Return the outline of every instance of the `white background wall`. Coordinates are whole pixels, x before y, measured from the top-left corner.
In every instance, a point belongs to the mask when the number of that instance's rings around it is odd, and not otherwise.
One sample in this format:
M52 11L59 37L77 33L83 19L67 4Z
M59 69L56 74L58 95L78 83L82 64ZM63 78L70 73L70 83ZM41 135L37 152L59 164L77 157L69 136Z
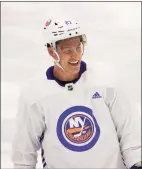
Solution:
M100 83L108 83L119 86L125 90L129 96L133 98L140 112L141 89L140 87L141 81L140 77L141 63L140 65L141 59L141 9L140 2L82 2L57 2L59 3L51 2L2 2L1 22L2 24L1 30L2 32L1 43L2 79L2 144L2 168L11 167L10 155L11 143L15 129L15 117L17 109L17 99L19 95L20 88L23 83L24 82L38 73L45 71L46 69L52 62L44 47L41 31L47 18L55 18L76 19L83 25L88 37L88 44L84 58L89 63L94 67L95 67L98 74L105 78Z

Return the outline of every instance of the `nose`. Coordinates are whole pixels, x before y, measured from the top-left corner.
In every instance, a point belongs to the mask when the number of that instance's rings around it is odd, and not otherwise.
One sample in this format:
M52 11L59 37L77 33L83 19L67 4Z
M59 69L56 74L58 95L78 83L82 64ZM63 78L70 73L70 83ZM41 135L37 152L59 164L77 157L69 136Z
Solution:
M75 51L73 51L71 57L73 59L75 59L80 58L78 53Z

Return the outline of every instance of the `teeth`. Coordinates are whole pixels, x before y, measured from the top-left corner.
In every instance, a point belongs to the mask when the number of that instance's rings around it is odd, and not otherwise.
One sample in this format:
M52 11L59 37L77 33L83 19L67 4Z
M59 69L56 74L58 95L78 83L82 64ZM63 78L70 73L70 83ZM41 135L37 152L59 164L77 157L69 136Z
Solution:
M70 62L68 63L73 63L74 64L79 62L77 61L73 61L75 62Z

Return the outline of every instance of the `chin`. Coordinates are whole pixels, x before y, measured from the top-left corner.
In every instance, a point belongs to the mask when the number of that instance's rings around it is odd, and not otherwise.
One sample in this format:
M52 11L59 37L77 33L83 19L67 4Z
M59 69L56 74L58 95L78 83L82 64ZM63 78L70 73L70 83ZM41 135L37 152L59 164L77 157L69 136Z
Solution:
M80 69L80 67L76 67L78 68L71 69L68 71L72 74L76 74L79 73Z
M80 64L76 66L74 66L68 65L65 69L68 73L73 75L74 73L74 75L80 72Z

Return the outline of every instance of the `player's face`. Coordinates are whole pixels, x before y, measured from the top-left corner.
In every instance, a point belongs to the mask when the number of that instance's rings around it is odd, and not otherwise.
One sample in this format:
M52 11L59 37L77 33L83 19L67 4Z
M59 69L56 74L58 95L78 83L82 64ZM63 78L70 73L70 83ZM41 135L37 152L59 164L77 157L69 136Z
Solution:
M66 72L73 74L75 74L79 72L80 70L80 65L83 52L83 45L80 41L80 37L74 37L76 38L72 38L61 41L57 46L57 51L59 55L60 59L60 63L62 67L66 70Z

